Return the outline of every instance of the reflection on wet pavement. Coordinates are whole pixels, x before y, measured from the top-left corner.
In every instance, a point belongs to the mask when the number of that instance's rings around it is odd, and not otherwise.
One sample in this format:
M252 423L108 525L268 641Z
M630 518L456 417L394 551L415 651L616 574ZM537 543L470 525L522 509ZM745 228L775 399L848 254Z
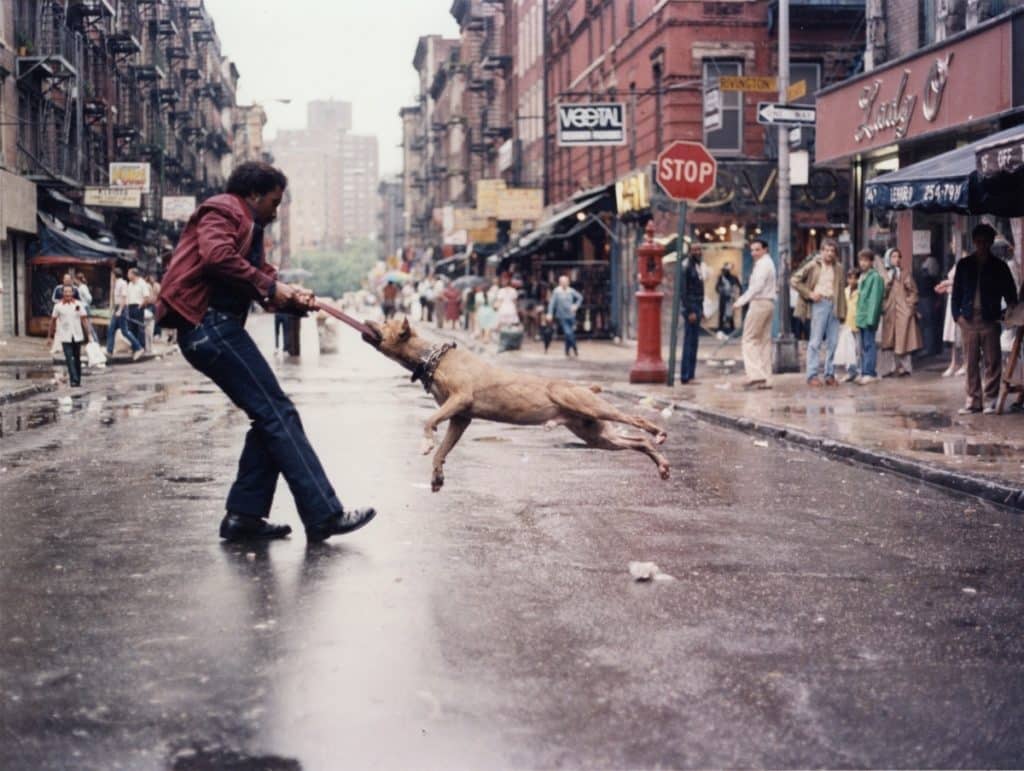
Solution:
M109 427L115 424L118 420L138 416L155 405L166 401L172 391L172 387L164 383L140 383L120 384L110 381L97 383L87 381L81 391L63 391L56 394L48 394L0 406L0 439L8 438L13 434L62 423L68 423L68 427L77 431L86 430L94 426Z
M271 544L221 544L215 535L248 420L184 365L171 370L164 391L134 389L131 374L77 399L51 425L5 436L3 451L32 460L5 477L0 585L19 588L0 593L0 767L7 769L450 769L1016 765L1024 741L1013 719L1020 714L1021 519L997 508L868 468L837 463L784 442L761 441L676 414L665 418L674 476L662 483L645 458L580 448L569 432L475 421L448 461L444 492L429 493L430 459L417 454L427 397L394 364L345 349L334 363L275 364L345 505L375 504L382 514L365 531L307 547L292 498L280 482L272 516L297 528L291 539ZM635 559L656 561L675 582L635 584L626 567ZM166 370L147 369L136 377L155 379ZM819 420L845 420L836 409Z
M963 437L940 441L928 439L915 439L910 441L908 448L918 452L939 453L949 456L969 456L981 459L999 459L1024 454L1024 447L1004 444L970 442Z

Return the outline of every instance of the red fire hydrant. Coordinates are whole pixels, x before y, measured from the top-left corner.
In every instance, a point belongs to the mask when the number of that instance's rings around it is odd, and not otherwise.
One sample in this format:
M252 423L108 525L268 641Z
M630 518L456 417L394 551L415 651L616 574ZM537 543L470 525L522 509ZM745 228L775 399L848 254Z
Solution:
M667 372L661 353L661 310L664 293L657 289L663 278L662 258L665 248L654 242L654 227L652 222L647 222L644 243L637 249L639 278L643 288L636 293L637 303L637 357L629 376L630 383L666 383Z

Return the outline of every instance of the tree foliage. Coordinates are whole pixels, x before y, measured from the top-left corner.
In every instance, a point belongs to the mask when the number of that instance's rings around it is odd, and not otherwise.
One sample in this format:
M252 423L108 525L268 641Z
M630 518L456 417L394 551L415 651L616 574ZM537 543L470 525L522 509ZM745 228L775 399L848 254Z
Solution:
M305 269L313 274L311 277L302 282L319 296L339 298L346 292L358 290L366 283L367 274L378 260L376 243L368 238L349 242L341 251L313 251L300 253L292 262L292 267Z

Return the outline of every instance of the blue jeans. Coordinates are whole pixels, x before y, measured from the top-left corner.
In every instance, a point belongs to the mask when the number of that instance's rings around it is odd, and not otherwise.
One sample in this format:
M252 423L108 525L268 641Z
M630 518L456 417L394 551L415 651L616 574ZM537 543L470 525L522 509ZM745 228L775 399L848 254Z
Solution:
M237 316L210 310L197 327L182 331L179 336L179 344L186 361L213 381L252 420L239 462L236 479L228 495L226 508L229 512L261 518L269 515L279 473L284 476L295 499L298 512L307 529L341 511L342 507L315 452L308 441L295 406L282 390L275 375Z
M108 354L113 354L116 333L119 329L131 345L133 352L143 348L134 334L130 331L126 322L127 318L127 309L118 315L112 315L107 333L107 350Z
M557 320L563 332L565 341L565 353L569 354L570 350L578 351L575 335L575 317L559 317Z
M275 350L282 350L288 345L287 323L289 319L288 315L281 313L275 313L274 324Z
M81 348L83 343L80 341L62 343L62 349L69 375L69 383L73 386L79 386L81 383L82 370L81 361Z
M860 328L861 368L861 374L864 376L877 377L877 348L876 335L878 324L868 327Z
M684 330L681 360L680 380L683 384L695 378L699 342L700 322L691 323L684 318Z
M820 366L820 348L823 341L826 345L826 355L824 365L824 374L825 378L834 377L834 358L837 345L840 323L834 313L834 306L832 300L821 300L814 303L812 307L811 327L807 359L807 380L817 377Z

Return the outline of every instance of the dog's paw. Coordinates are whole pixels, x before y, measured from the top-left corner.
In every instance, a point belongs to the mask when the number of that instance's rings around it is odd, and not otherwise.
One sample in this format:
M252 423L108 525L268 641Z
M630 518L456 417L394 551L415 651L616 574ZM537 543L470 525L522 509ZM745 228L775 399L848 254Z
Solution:
M431 488L432 492L437 492L441 490L444 484L444 475L435 475L432 479L431 484Z
M661 431L656 434L654 441L656 445L660 445L664 443L667 439L667 432Z
M670 477L670 466L666 463L662 463L664 464L659 464L658 468L660 476L662 480L668 480Z
M424 438L421 443L421 455L428 455L432 453L435 449L436 445L433 439Z
M551 431L558 427L559 423L554 420L549 420L545 422L543 427L545 431Z

